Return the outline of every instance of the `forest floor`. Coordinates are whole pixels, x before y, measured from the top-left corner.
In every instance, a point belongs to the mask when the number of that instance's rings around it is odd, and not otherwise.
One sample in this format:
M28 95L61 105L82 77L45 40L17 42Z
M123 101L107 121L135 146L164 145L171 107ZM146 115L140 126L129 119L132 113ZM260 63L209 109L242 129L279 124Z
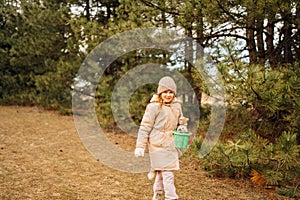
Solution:
M152 196L152 187L153 181L148 180L146 173L127 173L112 169L98 161L86 150L77 133L74 123L73 116L64 116L52 111L46 111L33 107L0 106L0 199L4 200L31 199L81 199L92 200L96 199L107 200L150 200ZM185 158L181 162L181 170L175 173L175 181L179 197L183 200L238 199L288 199L275 193L275 191L257 187L248 180L209 177L206 172L200 169L195 161ZM126 134L119 134L107 133L108 138L116 145L128 151L134 151L135 138Z

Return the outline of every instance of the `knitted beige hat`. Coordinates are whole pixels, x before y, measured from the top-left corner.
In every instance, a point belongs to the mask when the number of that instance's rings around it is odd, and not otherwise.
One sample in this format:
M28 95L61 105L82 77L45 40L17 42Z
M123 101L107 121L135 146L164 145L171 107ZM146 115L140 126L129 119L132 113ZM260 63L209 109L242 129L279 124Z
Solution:
M176 95L176 91L177 89L176 84L172 78L168 76L164 76L166 77L161 78L158 84L157 93L158 94L159 94L165 91L170 90L174 92Z

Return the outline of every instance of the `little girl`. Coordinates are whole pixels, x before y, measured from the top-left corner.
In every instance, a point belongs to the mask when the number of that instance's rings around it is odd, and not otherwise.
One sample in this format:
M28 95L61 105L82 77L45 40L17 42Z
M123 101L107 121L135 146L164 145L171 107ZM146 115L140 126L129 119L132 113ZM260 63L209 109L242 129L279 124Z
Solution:
M159 82L157 90L157 94L154 95L147 106L142 120L140 126L136 143L135 156L140 157L144 156L144 151L148 143L149 154L150 156L151 169L155 171L156 175L153 187L154 193L153 200L157 200L164 192L165 196L165 200L173 200L178 199L178 197L174 183L174 177L173 170L179 170L179 161L178 152L175 146L172 130L176 130L179 122L179 119L182 115L181 105L177 102L175 97L176 93L176 85L174 81L171 77L165 76Z

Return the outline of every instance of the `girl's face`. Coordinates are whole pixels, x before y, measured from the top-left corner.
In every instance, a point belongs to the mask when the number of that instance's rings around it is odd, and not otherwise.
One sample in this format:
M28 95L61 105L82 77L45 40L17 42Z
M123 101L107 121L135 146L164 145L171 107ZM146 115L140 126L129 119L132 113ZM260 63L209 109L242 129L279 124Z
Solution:
M173 91L169 90L166 91L162 93L161 92L161 97L163 101L163 102L168 103L170 103L173 99L175 95Z

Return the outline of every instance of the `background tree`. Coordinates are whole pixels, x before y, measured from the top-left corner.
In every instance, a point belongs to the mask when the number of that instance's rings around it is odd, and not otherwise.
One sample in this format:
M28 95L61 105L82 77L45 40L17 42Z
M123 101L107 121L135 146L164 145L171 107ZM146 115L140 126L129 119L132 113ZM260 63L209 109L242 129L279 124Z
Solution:
M45 1L41 2L16 2L8 1L1 5L5 13L3 19L1 33L6 36L3 38L2 47L5 51L5 62L1 63L1 71L3 74L3 78L1 82L2 90L2 97L1 102L7 104L16 104L31 105L38 104L48 108L53 108L57 109L67 105L70 107L70 92L69 88L73 82L75 66L65 67L76 62L78 55L78 48L75 44L69 22L69 9L55 2L54 3Z
M218 0L216 1L212 1L207 5L207 9L204 10L206 19L211 25L211 31L208 37L211 38L215 38L224 39L224 37L231 38L242 41L240 47L241 51L247 50L250 64L255 64L259 63L263 64L267 64L273 67L286 63L299 62L299 57L297 53L299 50L299 17L299 1L284 1L280 0L272 1L255 0L237 1L228 1Z

